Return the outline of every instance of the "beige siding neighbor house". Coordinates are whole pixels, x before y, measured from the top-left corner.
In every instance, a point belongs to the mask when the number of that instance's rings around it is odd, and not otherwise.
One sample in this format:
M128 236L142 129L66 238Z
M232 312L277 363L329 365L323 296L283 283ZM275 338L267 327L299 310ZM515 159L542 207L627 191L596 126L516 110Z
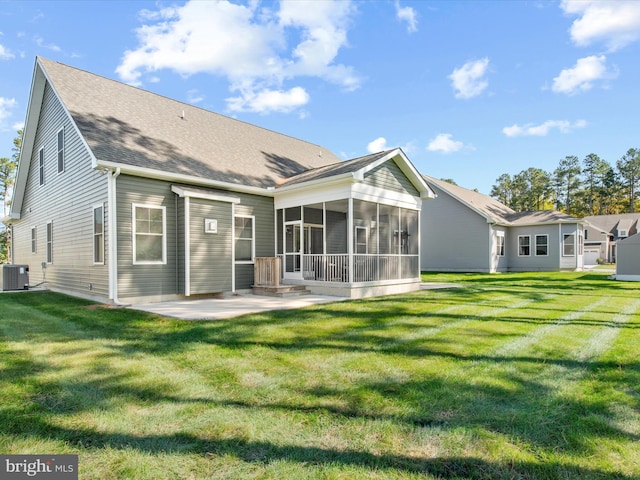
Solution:
M12 262L30 265L32 279L41 271L49 288L103 301L155 301L246 290L254 286L257 259L272 259L280 268L270 281L305 285L309 290L352 297L419 289L420 280L420 211L423 201L434 194L400 148L343 162L326 148L177 101L50 60L36 58L23 142L10 217L6 220L13 232Z

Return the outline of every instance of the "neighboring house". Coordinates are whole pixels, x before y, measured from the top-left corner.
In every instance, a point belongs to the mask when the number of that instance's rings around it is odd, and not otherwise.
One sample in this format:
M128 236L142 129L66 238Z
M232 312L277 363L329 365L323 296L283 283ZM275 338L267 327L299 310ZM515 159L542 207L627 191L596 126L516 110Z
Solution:
M325 148L214 113L46 59L37 58L33 77L22 149L9 221L14 234L13 263L30 264L32 284L38 281L41 267L49 288L103 301L159 301L188 296L248 290L253 286L256 257L280 257L284 282L306 285L312 291L355 297L418 289L420 282L420 210L423 200L434 194L400 148L343 162Z
M583 223L580 219L555 211L517 212L489 196L426 176L425 179L438 198L424 203L421 214L421 242L422 246L421 269L427 271L489 272L580 270L583 266L582 255Z
M640 232L618 241L617 246L617 252L618 260L616 264L616 272L615 276L616 280L631 281L640 281Z
M609 263L615 263L617 255L617 245L619 241L636 234L640 232L640 213L629 213L625 214L588 216L583 219L589 223L585 227L585 264L590 265L596 264L598 260Z

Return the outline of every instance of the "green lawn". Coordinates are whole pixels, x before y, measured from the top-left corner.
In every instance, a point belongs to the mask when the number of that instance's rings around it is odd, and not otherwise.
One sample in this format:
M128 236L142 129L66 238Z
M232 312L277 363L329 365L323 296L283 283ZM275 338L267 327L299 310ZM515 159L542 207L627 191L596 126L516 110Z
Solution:
M0 453L77 453L81 479L247 478L256 479L426 479L563 479L640 478L640 284L610 281L604 273L423 275L426 281L460 283L463 288L427 291L207 322L178 321L129 310L109 308L49 292L0 294Z

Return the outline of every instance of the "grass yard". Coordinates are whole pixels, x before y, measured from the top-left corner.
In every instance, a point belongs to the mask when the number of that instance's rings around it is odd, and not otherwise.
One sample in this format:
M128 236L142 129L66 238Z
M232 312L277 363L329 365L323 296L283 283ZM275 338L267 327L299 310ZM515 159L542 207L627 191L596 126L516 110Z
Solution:
M50 292L0 294L0 454L78 453L81 479L202 479L206 478L333 479L640 479L640 284L609 281L604 273L423 275L426 281L461 283L463 287L331 304L212 322L178 321L130 310L108 308Z

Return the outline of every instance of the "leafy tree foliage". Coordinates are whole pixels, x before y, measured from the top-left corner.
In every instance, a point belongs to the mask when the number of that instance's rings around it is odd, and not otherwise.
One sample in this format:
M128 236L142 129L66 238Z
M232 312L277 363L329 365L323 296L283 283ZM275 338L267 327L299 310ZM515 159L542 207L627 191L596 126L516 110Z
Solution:
M10 195L15 179L15 174L22 144L23 129L17 131L18 135L13 141L13 153L11 158L0 158L0 199L3 205L2 218L6 217L8 213L8 208L10 204ZM9 258L9 252L10 244L9 231L4 224L0 224L0 263L6 263Z
M581 161L577 156L569 155L559 161L557 168L551 173L531 167L512 176L507 173L500 175L493 186L490 195L516 211L532 211L553 208L575 216L582 216L634 212L638 210L640 186L640 149L631 148L616 162L615 167L594 153L590 153Z

